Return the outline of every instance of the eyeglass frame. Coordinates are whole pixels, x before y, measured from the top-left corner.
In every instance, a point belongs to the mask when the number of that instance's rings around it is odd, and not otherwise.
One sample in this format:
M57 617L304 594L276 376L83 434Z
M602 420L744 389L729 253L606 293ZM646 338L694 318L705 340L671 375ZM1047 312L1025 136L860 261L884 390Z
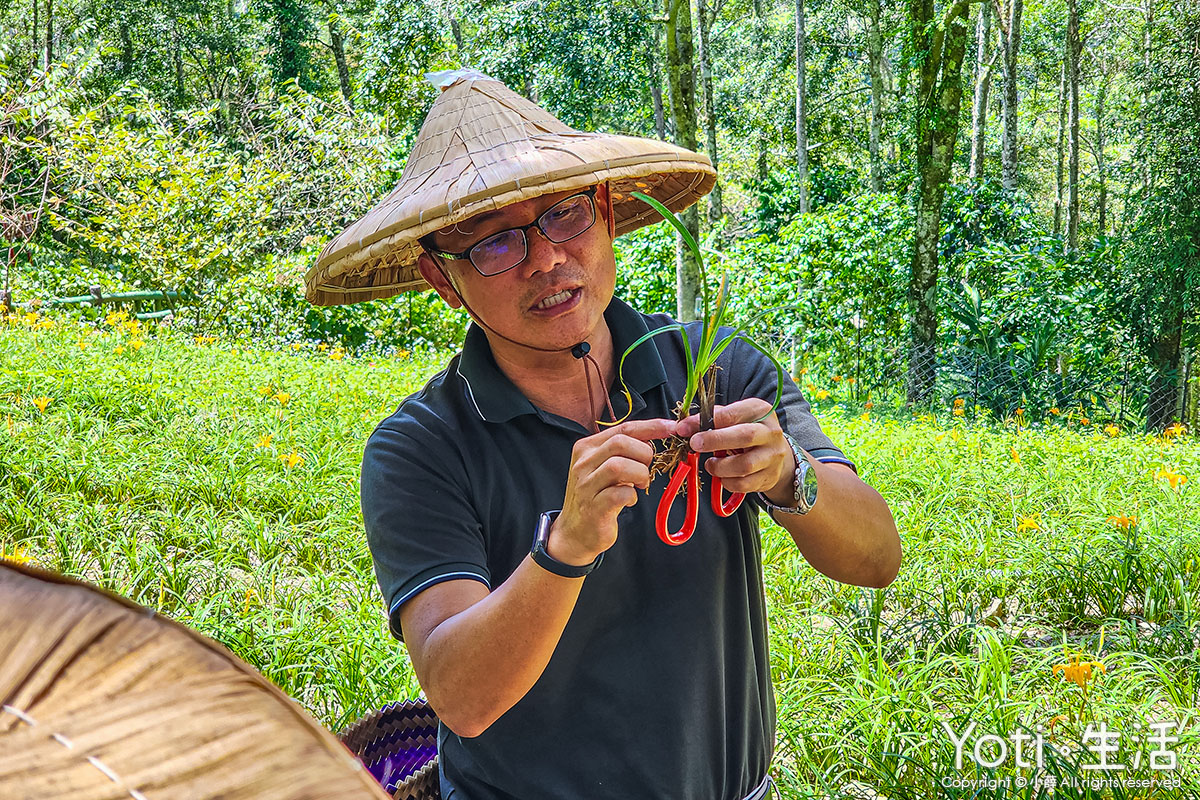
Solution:
M425 240L433 237L432 233L418 239L418 244L430 255L455 260L467 260L482 277L492 277L503 274L518 266L528 258L529 245L527 232L534 227L549 241L559 245L585 233L595 225L597 214L595 195L599 187L598 184L562 199L545 210L531 224L501 230L480 239L460 253L452 253L429 245ZM522 235L525 251L524 256L512 265L498 272L486 274L470 258L469 254L475 247L492 238L518 230ZM556 242L548 236L542 225L542 219L561 204L581 196L588 197L591 207L592 219L588 226L567 238Z

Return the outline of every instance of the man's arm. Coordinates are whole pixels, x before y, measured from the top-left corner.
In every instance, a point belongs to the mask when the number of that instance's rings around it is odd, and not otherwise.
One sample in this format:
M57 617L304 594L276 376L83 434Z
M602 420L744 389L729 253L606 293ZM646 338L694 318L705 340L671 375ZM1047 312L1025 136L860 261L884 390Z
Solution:
M526 695L544 671L572 613L585 577L566 578L547 571L527 556L507 579L491 592L475 580L448 580L425 589L400 607L400 623L415 672L431 706L448 728L463 737L476 737ZM550 530L546 553L561 562L579 566L587 565L616 542L618 513L638 501L637 487L646 488L650 482L649 465L655 451L647 441L666 437L676 426L673 420L662 419L629 421L575 442L562 509ZM527 535L533 544L533 520Z
M836 580L863 586L882 587L891 583L898 573L902 553L897 529L888 505L877 492L858 477L852 468L842 464L818 462L805 452L817 479L818 493L814 507L805 515L778 513L772 517L788 531L807 560L819 571ZM763 492L773 504L792 507L795 458L769 402L755 397L715 408L715 429L698 433L699 421L695 415L679 423L678 434L689 438L693 449L700 452L741 451L721 458L708 457L704 468L721 479L726 492Z

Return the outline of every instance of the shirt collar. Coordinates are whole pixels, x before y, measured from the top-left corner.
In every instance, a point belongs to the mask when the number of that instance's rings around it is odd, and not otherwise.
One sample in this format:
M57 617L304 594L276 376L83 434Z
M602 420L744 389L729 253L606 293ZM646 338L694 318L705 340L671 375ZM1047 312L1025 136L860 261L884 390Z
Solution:
M523 414L537 414L535 407L497 366L485 333L478 325L471 323L467 331L457 369L465 384L468 395L481 417L488 422L504 422ZM656 344L658 336L638 346L626 359L623 370L625 382L631 390L642 393L667 381L666 372ZM617 359L635 341L649 331L644 316L614 295L603 315L610 329ZM620 386L609 386L610 391L620 392Z

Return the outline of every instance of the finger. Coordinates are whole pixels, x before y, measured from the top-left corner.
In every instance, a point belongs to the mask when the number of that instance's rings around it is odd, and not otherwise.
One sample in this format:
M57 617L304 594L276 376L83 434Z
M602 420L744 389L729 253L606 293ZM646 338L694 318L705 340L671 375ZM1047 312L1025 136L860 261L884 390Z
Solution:
M767 471L759 471L746 475L732 476L727 478L720 476L723 490L730 493L749 493L757 491L768 491L773 484Z
M773 429L761 423L747 422L727 427L722 427L696 434L690 437L689 442L692 449L697 452L714 452L720 450L744 449L769 444L774 436L779 435Z
M760 398L750 397L735 402L728 405L714 407L714 428L722 428L741 423L761 421L765 423L775 417L770 403Z
M619 435L623 435L646 442L665 438L673 433L676 425L675 421L669 419L658 418L646 420L632 420L604 429L588 438L597 443L605 441Z
M618 509L633 506L638 502L638 492L633 486L619 485L609 487L596 497L603 509Z
M768 469L771 465L772 455L768 448L760 447L755 447L736 454L720 457L711 457L705 460L705 468L711 474L724 480L728 479L745 477Z
M650 474L647 464L624 457L616 456L606 460L581 482L583 488L598 497L606 488L619 484L623 484L644 489L648 487L650 482Z
M594 454L600 463L607 459L619 456L629 458L649 465L656 449L648 442L622 434L618 434L601 443L596 449Z

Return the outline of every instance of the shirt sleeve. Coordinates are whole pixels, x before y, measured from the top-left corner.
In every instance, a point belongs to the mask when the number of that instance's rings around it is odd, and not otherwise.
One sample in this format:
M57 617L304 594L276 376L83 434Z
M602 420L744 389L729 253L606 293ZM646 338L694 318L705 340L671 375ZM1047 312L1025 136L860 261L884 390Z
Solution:
M776 412L782 429L817 461L841 463L851 467L857 473L857 466L825 435L811 410L811 406L785 370L781 400ZM773 403L779 374L774 364L755 348L739 338L727 348L720 361L730 373L724 397L718 400L723 405L754 396ZM724 327L721 336L726 335Z
M412 433L382 425L375 430L365 447L361 470L361 503L365 528L377 578L387 609L391 634L403 642L399 618L400 607L423 590L444 580L475 579L491 588L482 524L475 513L463 471L454 469L445 445L420 440L429 433L414 422Z

